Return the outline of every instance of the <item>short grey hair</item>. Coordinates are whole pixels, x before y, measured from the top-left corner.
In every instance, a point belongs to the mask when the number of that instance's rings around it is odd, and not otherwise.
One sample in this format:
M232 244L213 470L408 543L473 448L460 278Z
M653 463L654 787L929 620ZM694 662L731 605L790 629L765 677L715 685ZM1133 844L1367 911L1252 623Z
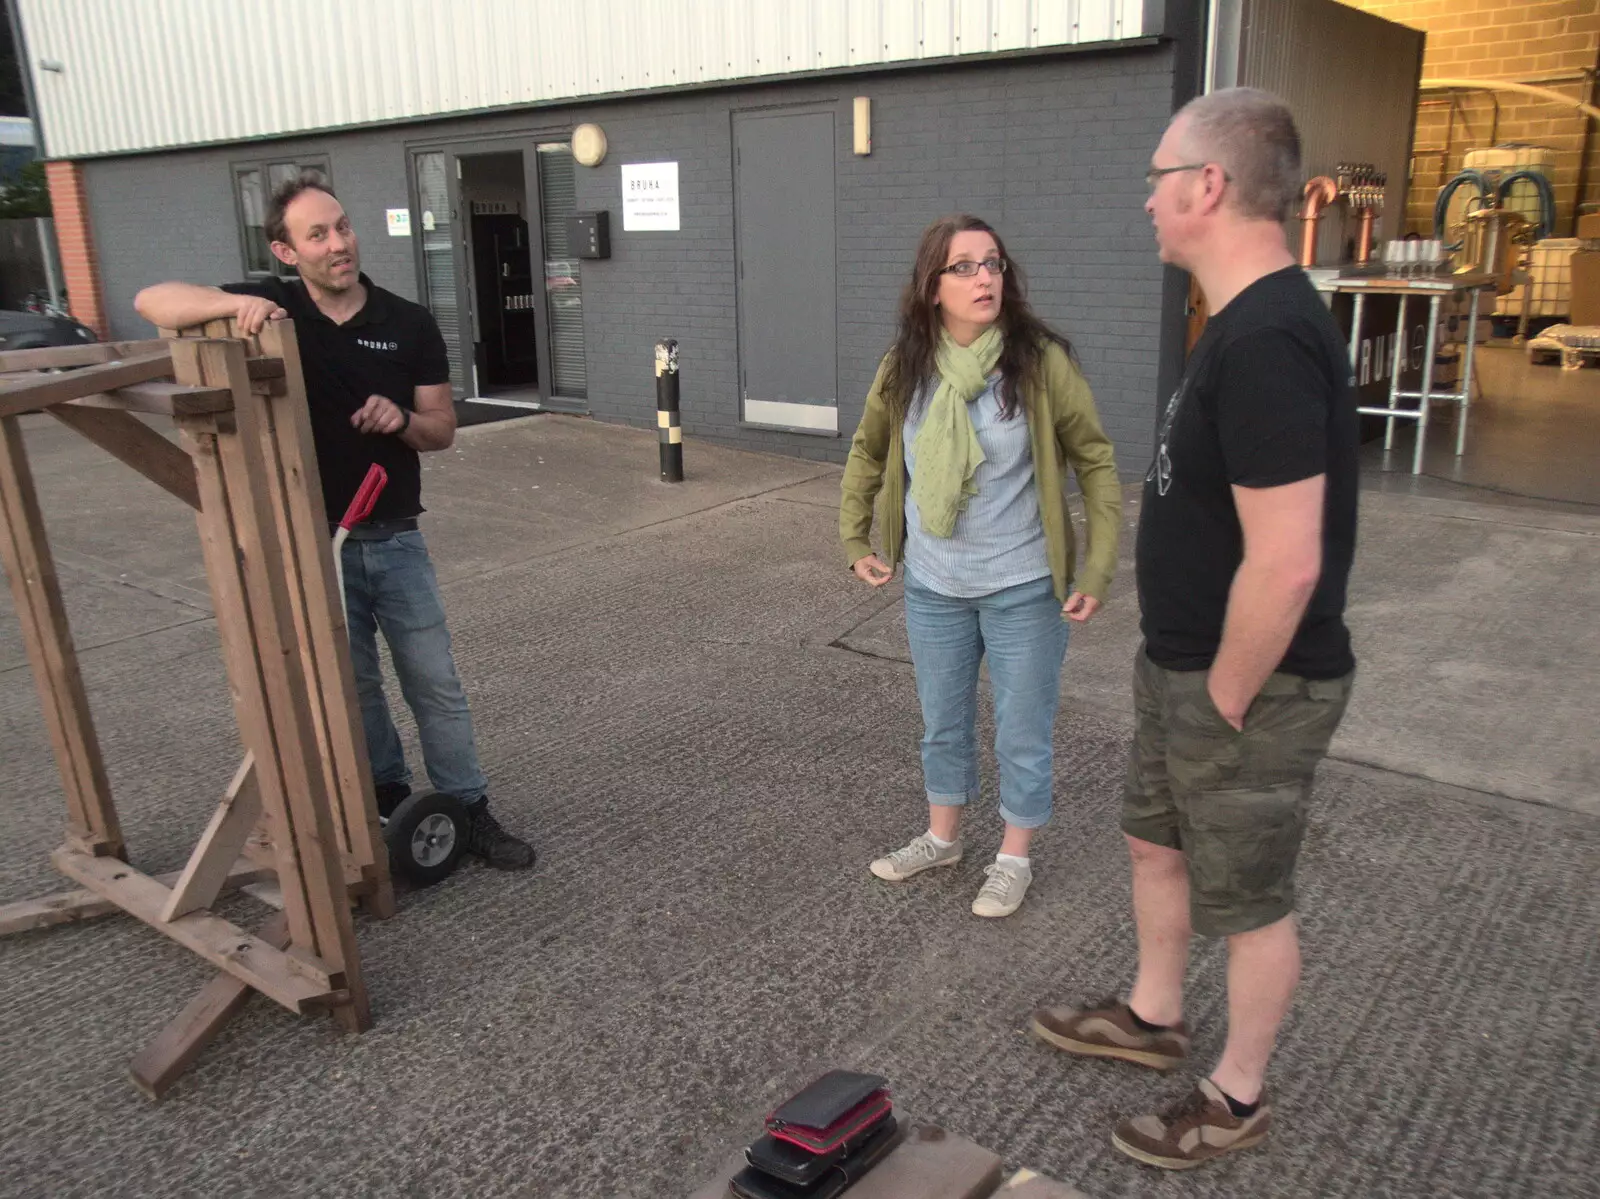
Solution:
M1285 221L1294 209L1302 188L1301 142L1291 111L1279 97L1255 88L1222 89L1191 101L1178 114L1188 119L1184 139L1197 158L1220 164L1230 177L1238 210L1249 219Z

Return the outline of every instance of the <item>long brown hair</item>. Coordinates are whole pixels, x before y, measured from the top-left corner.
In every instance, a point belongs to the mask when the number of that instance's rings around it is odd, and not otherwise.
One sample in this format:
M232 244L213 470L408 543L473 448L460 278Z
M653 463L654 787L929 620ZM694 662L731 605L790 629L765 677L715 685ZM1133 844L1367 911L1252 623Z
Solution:
M998 364L1003 379L999 391L1004 419L1028 408L1028 390L1039 378L1045 349L1053 342L1073 356L1070 342L1039 319L1029 307L1024 273L992 226L974 215L958 214L936 219L921 235L911 276L901 295L897 335L889 353L883 392L895 420L903 421L919 386L936 376L936 350L944 327L935 300L953 236L963 232L982 232L993 236L999 255L1007 261L997 324L1005 342Z

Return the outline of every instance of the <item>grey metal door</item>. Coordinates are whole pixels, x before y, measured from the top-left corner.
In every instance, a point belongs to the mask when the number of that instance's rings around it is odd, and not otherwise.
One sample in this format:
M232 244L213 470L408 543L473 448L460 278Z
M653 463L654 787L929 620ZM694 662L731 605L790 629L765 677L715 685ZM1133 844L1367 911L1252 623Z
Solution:
M838 433L837 373L834 115L831 110L735 113L733 120L735 158L737 286L742 419L748 423L822 433Z

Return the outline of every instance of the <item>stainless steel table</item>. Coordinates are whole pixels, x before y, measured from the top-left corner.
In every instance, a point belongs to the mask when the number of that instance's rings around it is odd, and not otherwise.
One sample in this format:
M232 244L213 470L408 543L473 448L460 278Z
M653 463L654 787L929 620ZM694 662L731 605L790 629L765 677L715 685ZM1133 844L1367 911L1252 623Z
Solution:
M1334 277L1320 282L1319 289L1353 295L1350 347L1352 370L1356 369L1367 294L1399 295L1393 365L1386 407L1359 407L1360 414L1386 418L1384 448L1387 453L1392 447L1396 420L1416 420L1417 428L1412 474L1420 474L1431 405L1437 402L1453 402L1459 409L1455 452L1458 457L1463 453L1471 391L1481 293L1497 284L1497 276L1481 274L1462 274L1445 276L1408 278L1379 276ZM1444 299L1466 292L1471 294L1459 390L1448 392L1435 391L1433 384L1440 311ZM1428 300L1429 310L1420 391L1401 390L1400 382L1406 345L1406 314L1409 301L1414 297ZM1401 399L1415 399L1419 405L1415 411L1397 406Z

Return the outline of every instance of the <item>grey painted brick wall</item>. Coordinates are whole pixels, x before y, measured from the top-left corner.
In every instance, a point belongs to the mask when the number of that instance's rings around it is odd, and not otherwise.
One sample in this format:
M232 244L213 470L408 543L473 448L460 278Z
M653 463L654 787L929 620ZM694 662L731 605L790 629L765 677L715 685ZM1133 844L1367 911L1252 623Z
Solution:
M408 205L408 151L427 144L515 136L506 149L562 138L577 122L596 120L608 133L609 155L600 168L577 170L579 207L612 211L613 257L582 264L590 410L597 419L654 426L652 346L662 336L680 340L685 436L819 459L842 461L878 359L892 336L897 301L920 230L937 215L965 209L993 222L1026 272L1036 311L1073 340L1127 476L1143 468L1158 403L1162 276L1145 214L1143 173L1171 109L1175 50L1160 46L627 99L264 143L87 162L85 170L113 334L132 337L149 331L131 307L138 288L165 277L217 283L242 275L230 164L267 155L324 154L362 242L365 269L376 281L415 298L417 240L387 236L383 209ZM732 113L753 108L821 104L837 112L838 369L841 435L831 438L750 428L739 423ZM620 168L625 162L680 162L681 231L627 234L621 230ZM851 99L858 94L872 97L873 153L859 158L851 152Z

